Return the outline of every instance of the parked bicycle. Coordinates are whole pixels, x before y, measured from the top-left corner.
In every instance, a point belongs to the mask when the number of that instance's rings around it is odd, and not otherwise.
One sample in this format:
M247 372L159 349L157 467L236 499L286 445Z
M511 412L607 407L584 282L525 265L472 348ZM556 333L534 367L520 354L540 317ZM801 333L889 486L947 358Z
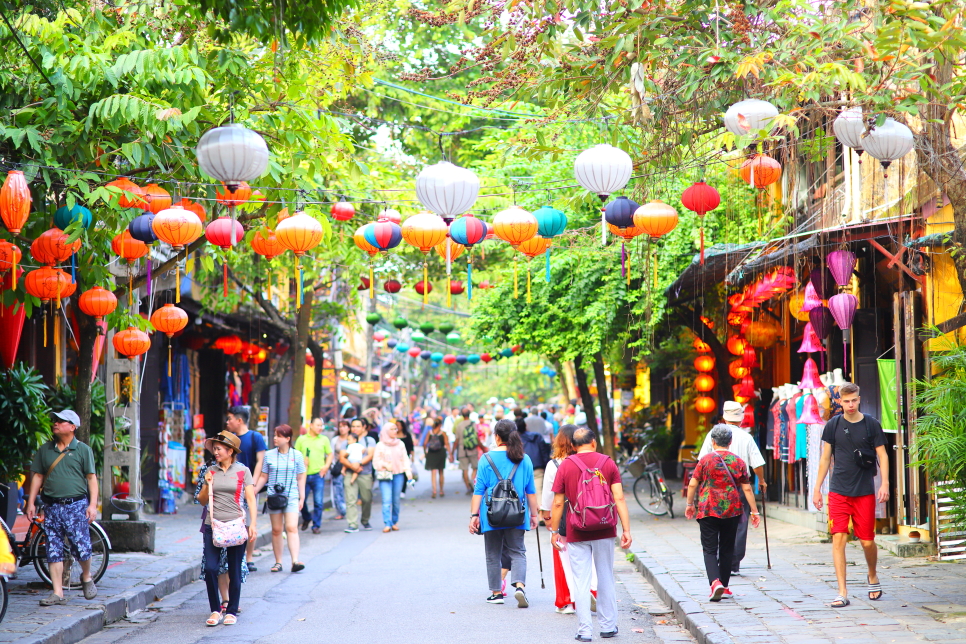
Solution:
M660 462L652 462L645 466L642 473L635 480L632 488L635 499L642 509L652 515L657 516L667 515L673 519L673 494L665 482Z

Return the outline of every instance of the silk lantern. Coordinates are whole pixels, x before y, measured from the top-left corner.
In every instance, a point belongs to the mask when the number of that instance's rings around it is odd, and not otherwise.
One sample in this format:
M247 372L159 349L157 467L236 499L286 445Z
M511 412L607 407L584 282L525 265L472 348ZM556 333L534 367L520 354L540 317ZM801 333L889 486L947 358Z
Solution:
M769 102L758 99L745 99L730 106L724 116L724 123L729 132L739 137L753 134L757 137L761 131L770 132L773 127L772 123L779 113L777 108Z
M194 242L202 235L203 231L201 220L192 212L178 206L173 206L157 213L152 223L152 229L159 240L169 244L177 255L186 246ZM180 260L176 259L176 302L180 303Z
M730 336L726 342L726 349L733 355L738 356L742 356L747 345L747 341L740 336Z
M296 258L295 267L298 289L298 304L300 308L303 302L304 276L300 262L301 257L308 251L316 247L323 240L324 230L320 223L304 212L298 212L276 225L275 235L279 242L286 248L294 253Z
M679 219L677 212L673 207L659 200L654 200L639 207L634 214L634 222L637 227L641 228L653 239L657 239L671 231L677 226Z
M153 230L153 221L156 215L153 212L147 211L134 219L128 226L128 230L133 238L144 243L149 247L158 240ZM147 275L146 288L147 296L150 300L152 280L152 262L149 254L146 263L147 265Z
M641 205L626 197L620 196L606 205L604 209L604 218L608 225L621 229L640 228L635 221L635 213ZM626 277L626 255L625 242L622 240L621 251L621 263L622 277Z
M415 358L420 356L422 352L418 347L412 347L408 350L408 354L412 357Z
M488 353L484 353L480 355L481 362L488 363L493 360L493 356Z
M837 292L836 286L836 282L830 270L824 266L818 266L810 274L809 281L814 287L820 299L826 300Z
M402 353L406 353L410 349L409 345L403 342L399 342L395 348L398 352Z
M744 332L745 339L751 346L762 348L768 348L774 345L782 333L782 326L776 321L767 317L762 317L760 320L750 322Z
M335 220L340 221L348 221L352 219L355 213L355 209L352 204L344 200L340 200L332 205L330 209L330 213Z
M823 305L809 310L809 320L813 329L819 338L823 340L829 336L832 328L833 318L829 308Z
M588 191L598 196L602 204L608 196L622 189L627 185L633 170L633 163L629 155L621 149L605 144L600 144L582 152L576 157L574 164L574 172L577 182ZM602 244L606 244L606 223L605 214L602 208L601 217L601 238Z
M147 352L150 348L151 342L148 334L130 325L127 329L115 333L112 342L116 350L123 355L131 359L135 358Z
M703 219L706 214L720 205L720 195L716 189L702 181L698 181L684 191L681 200L684 207L694 212L698 215L700 223L699 229L700 239L700 264L703 265L705 261L705 244L703 226Z
M231 355L239 353L244 345L241 338L236 335L220 336L214 343L215 348L223 351L224 354Z
M739 358L729 363L729 374L732 378L739 379L743 378L751 373L751 369L747 367L743 366L743 359Z
M788 305L789 313L795 318L800 321L809 321L808 311L804 311L803 308L805 297L804 291L797 291L788 299Z
M65 205L58 208L55 212L53 221L54 226L63 230L75 221L79 221L84 229L88 229L92 222L92 215L89 209L76 203L73 207L69 208Z
M419 354L420 359L424 360L428 360L432 357L432 353L430 351L426 350L422 350Z
M711 372L715 367L715 358L710 355L701 355L694 359L694 367L699 372Z
M744 349L742 357L742 366L750 370L760 366L758 361L756 349L752 345L747 345Z
M447 237L447 226L445 221L438 215L431 212L424 211L410 217L402 224L401 231L403 240L419 249L424 254L423 271L423 283L428 284L428 263L426 257L432 248L443 242ZM428 302L428 288L423 295L423 307Z
M697 412L705 415L713 413L715 411L717 404L713 398L706 396L702 396L695 398L694 407Z
M216 188L216 201L230 209L246 204L251 200L253 192L249 184L245 182L241 182L233 187L229 187L222 183L222 188Z
M824 350L820 340L814 330L810 322L805 325L801 347L796 351L799 353L805 353L820 352Z
M847 293L843 293L833 296L829 301L829 309L836 323L843 332L843 371L847 373L847 347L849 336L849 331L851 328L855 312L858 304L858 300L854 295Z
M21 171L12 170L8 173L0 190L0 217L12 235L18 235L26 222L29 215L32 200L26 179Z
M551 240L555 237L561 235L565 232L568 221L567 217L565 213L551 206L544 206L532 212L538 224L538 229L537 234L546 239ZM551 281L550 258L551 254L551 249L548 245L545 255L545 278L548 283Z
M45 231L35 239L31 246L31 256L39 262L51 266L65 261L81 247L80 239L68 243L69 236L58 228L52 228Z
M416 177L415 186L417 198L424 207L440 216L448 223L456 217L469 211L476 201L480 187L479 177L472 171L445 161L425 167Z
M694 389L700 392L708 392L713 390L715 385L714 378L706 374L699 374L694 381Z
M174 204L192 212L197 215L199 219L203 224L207 219L207 213L204 207L200 204L183 197L181 200Z
M465 365L468 361L468 357L465 355L457 355L456 358L456 362L461 365Z
M224 251L226 251L235 245L237 240L243 239L244 235L244 228L241 223L234 220L230 217L225 216L216 219L209 223L205 229L205 236L209 243L219 247ZM223 254L223 296L228 297L228 279L227 256Z
M472 246L483 242L487 234L487 224L471 214L467 213L450 224L449 229L450 238L456 243L466 247L471 250L467 257L467 290L468 300L472 300Z
M285 247L279 242L273 230L262 229L255 232L251 240L250 244L254 252L263 257L268 262L280 255L285 251ZM272 270L270 264L267 269L268 275L268 300L272 301Z
M401 224L402 218L400 213L396 210L391 208L387 208L379 213L377 219L382 219L384 218L398 225Z
M446 339L447 344L455 345L461 343L461 337L459 333L452 331L447 334Z
M19 248L14 244L5 240L0 240L0 274L3 274L7 271L12 269L11 282L10 288L15 289L17 284L17 264L22 260L22 253Z
M443 357L442 361L446 364L450 365L455 363L456 361L456 356L452 354L447 354Z
M845 146L854 149L860 156L864 149L862 140L867 128L864 120L862 106L843 109L833 122L833 131L835 136L840 143Z
M118 205L123 208L132 208L143 209L147 206L144 197L144 189L125 177L122 177L106 184L106 186L116 188L122 192L118 197Z
M835 282L839 287L845 287L850 283L856 262L856 255L850 251L846 250L837 250L829 253L826 259L827 266L832 275Z
M824 421L819 413L818 405L815 396L809 394L805 396L805 399L803 403L803 414L797 419L798 423L807 425L816 424L824 424ZM825 386L820 384L820 387Z
M401 290L402 286L400 282L396 280L387 280L384 284L384 289L387 293L394 294L398 293Z
M912 131L905 125L891 118L886 118L882 125L873 127L862 141L863 148L871 156L879 160L884 170L884 177L888 176L887 171L892 162L904 156L914 149L915 143Z
M809 280L804 290L804 298L800 310L806 313L817 307L823 306L823 301L819 296L813 284Z
M754 380L751 376L744 376L741 381L741 385L737 395L747 399L752 399L757 397Z
M761 190L778 181L781 177L781 166L779 162L765 154L755 154L744 161L740 169L740 177L747 183Z
M183 330L188 323L188 317L186 312L170 303L166 303L161 307L155 310L150 319L153 326L159 331L166 334L168 341L168 375L170 378L172 371L171 365L172 361L172 347L171 340L174 334Z
M117 308L117 298L112 292L99 286L95 286L81 294L78 300L78 306L83 313L89 316L94 317L96 322L101 322L103 318L112 313Z
M232 123L211 129L202 136L197 145L196 152L198 163L201 170L213 178L226 184L229 189L234 190L237 185L245 181L251 181L261 176L267 168L269 151L265 141L261 135L238 124Z
M531 260L538 255L545 254L551 245L551 241L538 236L534 236L518 245L516 248L528 258L526 269L527 275L527 303L532 302L531 289Z
M146 204L145 209L156 214L168 208L172 205L172 200L169 192L155 183L147 184L143 189Z
M43 305L53 300L57 301L58 308L65 288L70 284L70 279L63 271L47 266L28 272L24 278L24 287L27 293L37 298L41 301L43 312L43 346L47 347L47 309Z
M465 247L452 241L451 239L445 238L442 242L434 247L437 253L445 262L447 277L447 295L446 306L451 307L451 298L452 292L450 288L451 281L450 279L452 262L459 257L466 251Z
M428 294L432 292L433 288L431 283L427 281L425 282L421 280L414 285L414 290L420 295L424 297L424 302Z

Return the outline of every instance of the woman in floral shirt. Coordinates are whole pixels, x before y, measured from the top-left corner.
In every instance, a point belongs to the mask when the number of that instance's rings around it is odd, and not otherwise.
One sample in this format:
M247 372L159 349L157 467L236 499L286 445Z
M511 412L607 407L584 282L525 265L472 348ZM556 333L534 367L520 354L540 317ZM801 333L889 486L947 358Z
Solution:
M741 496L742 492L751 507L751 524L757 529L760 520L746 465L742 459L729 451L732 440L732 430L728 425L718 424L710 431L714 450L700 459L689 482L685 515L689 519L697 517L699 523L706 570L711 587L710 600L716 602L723 597L733 597L728 587L732 568L732 558L738 525L743 511ZM695 507L695 493L699 499Z

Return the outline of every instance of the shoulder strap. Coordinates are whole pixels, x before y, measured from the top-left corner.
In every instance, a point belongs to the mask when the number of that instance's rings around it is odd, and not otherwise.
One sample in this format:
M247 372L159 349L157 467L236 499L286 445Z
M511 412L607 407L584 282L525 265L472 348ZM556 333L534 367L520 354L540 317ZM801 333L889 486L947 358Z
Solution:
M507 478L511 481L511 485L514 476L520 464L521 463L516 463L511 470L510 474Z
M54 461L46 471L44 476L47 477L56 467L67 454L68 450L66 448Z
M725 470L729 477L734 487L740 496L741 490L736 481L727 463L718 451L712 451L718 458L720 463L724 466Z
M489 453L485 453L484 455L491 467L494 472L498 478L498 480L502 481L503 477L493 461Z

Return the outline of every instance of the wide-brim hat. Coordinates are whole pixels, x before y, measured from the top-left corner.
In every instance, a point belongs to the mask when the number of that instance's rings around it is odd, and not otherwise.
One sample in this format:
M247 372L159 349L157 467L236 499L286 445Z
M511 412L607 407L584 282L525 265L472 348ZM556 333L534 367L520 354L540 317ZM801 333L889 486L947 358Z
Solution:
M744 415L744 405L735 401L727 401L723 404L722 413L722 418L726 421L734 423L735 422L742 422Z
M206 450L213 453L213 448L215 443L221 444L230 448L236 453L240 453L240 441L238 437L229 431L223 430L214 437L207 439L204 445Z

